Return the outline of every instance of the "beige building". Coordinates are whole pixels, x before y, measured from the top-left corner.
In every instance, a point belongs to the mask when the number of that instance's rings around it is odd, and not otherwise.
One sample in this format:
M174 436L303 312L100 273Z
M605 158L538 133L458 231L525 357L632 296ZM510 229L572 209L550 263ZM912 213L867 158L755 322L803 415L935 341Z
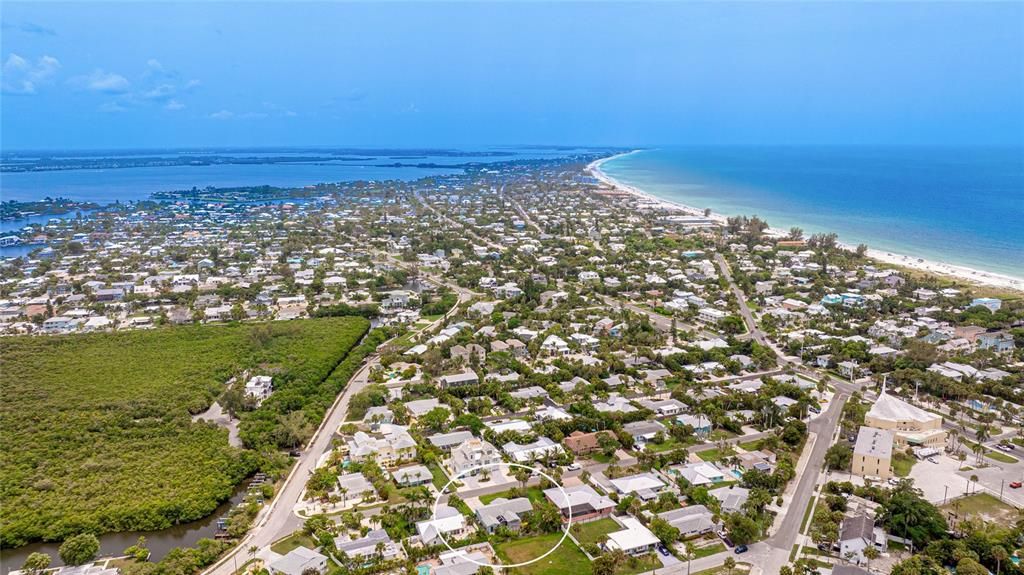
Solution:
M894 440L894 433L888 430L865 426L862 426L859 431L852 458L851 469L853 474L864 477L876 477L884 480L892 477L891 463Z
M908 447L928 447L941 450L945 447L947 432L942 428L943 421L942 417L912 405L894 396L887 394L884 387L879 397L865 417L865 425L880 429L893 431L897 450Z

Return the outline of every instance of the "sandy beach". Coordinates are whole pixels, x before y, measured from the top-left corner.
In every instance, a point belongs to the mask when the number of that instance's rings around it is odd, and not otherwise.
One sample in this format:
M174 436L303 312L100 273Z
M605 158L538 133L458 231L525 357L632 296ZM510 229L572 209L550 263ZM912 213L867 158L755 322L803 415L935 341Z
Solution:
M899 254L868 247L867 256L885 264L895 265L951 278L973 285L1024 292L1024 279L996 273L979 270L963 266L928 260L910 255ZM642 202L655 208L680 212L690 215L705 216L705 209L659 198L633 186L626 185L612 178L601 170L602 164L612 159L636 153L639 149L592 162L587 168L591 175L603 183L615 189L638 197ZM786 237L789 231L770 227L766 232L773 237ZM708 217L724 224L727 219L725 215L711 212ZM840 243L842 247L851 251L855 250L856 246Z

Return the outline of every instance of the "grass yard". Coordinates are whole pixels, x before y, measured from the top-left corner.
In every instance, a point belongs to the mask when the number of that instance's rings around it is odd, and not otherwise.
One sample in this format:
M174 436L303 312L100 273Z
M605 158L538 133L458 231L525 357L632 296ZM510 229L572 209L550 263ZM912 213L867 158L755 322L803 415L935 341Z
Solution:
M292 428L313 430L348 379L339 373L353 368L345 358L370 326L366 319L340 317L254 324L180 326L136 331L45 337L11 337L0 340L0 386L5 392L0 408L0 486L0 546L11 547L38 540L59 540L82 531L104 532L160 529L206 516L231 495L238 482L255 469L257 459L229 445L227 430L209 423L191 421L191 415L204 411L225 389L225 381L250 369L274 376L275 393L256 411L242 413L239 433L247 445L275 446L284 414L298 413L299 423Z
M602 536L609 533L622 530L622 527L611 518L603 518L598 520L575 524L572 530L573 536L579 541L581 545L598 544Z
M668 438L660 443L650 442L644 445L646 450L653 453L662 453L685 447L687 446L671 438Z
M276 542L271 545L271 551L283 555L299 547L303 547L314 550L317 548L318 544L313 538L300 531L295 533Z
M725 450L721 450L718 448L714 448L698 452L697 453L699 458L705 461L717 461L736 454L736 451L729 445Z
M1017 463L1018 459L1007 454L999 451L992 450L986 452L986 456L994 460L1005 463L1012 464Z
M537 503L545 501L546 497L543 492L539 487L528 487L526 490L525 497L527 497L531 503ZM512 490L501 492L479 496L479 500L486 505L501 497L508 499L512 499Z
M746 451L754 451L759 450L762 444L762 440L759 439L751 441L738 443L740 444L737 445Z
M662 566L661 562L655 552L637 557L630 557L619 566L614 572L615 575L634 575L658 569Z
M892 460L893 473L898 477L908 477L914 465L917 461L916 457L902 452L894 452Z
M713 555L727 550L725 544L720 541L711 545L696 548L694 551L694 559L697 559Z
M1002 502L996 497L986 493L980 493L954 500L940 508L944 511L951 511L956 512L963 516L979 517L987 522L1009 524L1017 520L1018 512L1012 505Z
M749 573L751 569L751 565L747 563L738 563L734 569L730 570L722 566L716 567L694 573L691 575L740 575L745 573Z
M427 466L431 473L434 486L439 490L443 488L449 481L449 479L441 469L438 464L432 463Z
M515 568L516 575L591 575L592 571L591 563L582 552L572 541L568 539L553 552L542 560L523 567ZM511 541L499 544L496 549L498 555L505 563L520 563L529 561L544 554L558 544L563 533L555 533Z

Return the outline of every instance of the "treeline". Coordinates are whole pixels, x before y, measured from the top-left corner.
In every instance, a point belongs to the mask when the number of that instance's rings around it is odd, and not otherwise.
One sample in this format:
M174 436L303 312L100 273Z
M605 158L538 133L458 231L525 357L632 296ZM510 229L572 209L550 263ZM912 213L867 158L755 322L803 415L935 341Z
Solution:
M279 458L276 448L286 444L295 433L314 427L367 350L363 347L350 360L343 359L370 327L364 318L325 318L286 323L188 326L142 331L63 336L3 338L0 342L0 387L5 395L0 410L0 546L11 547L38 540L61 540L78 533L160 529L206 516L233 493L235 486L247 475ZM255 411L241 413L246 445L256 449L240 450L227 444L227 431L213 424L191 421L191 415L204 411L226 389L225 382L246 372L274 376L275 394Z

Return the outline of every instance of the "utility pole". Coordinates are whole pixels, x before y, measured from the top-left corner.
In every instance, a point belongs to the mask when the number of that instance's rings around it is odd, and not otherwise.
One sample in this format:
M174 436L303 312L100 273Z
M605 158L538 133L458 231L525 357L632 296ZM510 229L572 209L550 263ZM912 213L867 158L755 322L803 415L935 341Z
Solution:
M1001 479L1000 493L999 498L1000 502L1004 501L1003 500L1003 494L1005 479Z

